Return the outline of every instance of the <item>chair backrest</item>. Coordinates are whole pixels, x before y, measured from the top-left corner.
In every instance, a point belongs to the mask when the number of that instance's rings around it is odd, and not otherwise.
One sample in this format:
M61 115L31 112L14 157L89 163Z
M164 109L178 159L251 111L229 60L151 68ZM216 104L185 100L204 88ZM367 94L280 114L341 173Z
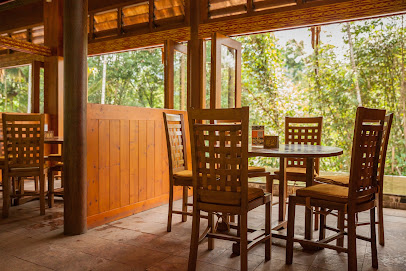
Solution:
M3 127L3 137L5 157L5 169L7 170L19 168L43 168L44 164L44 115L38 114L9 114L3 113L2 119Z
M384 175L385 165L387 150L390 134L394 114L390 113L385 116L384 126L383 130L381 147L379 159L378 172L378 184L383 190L383 183Z
M378 189L378 185L377 181L379 158L381 150L382 137L386 110L372 109L362 107L358 107L355 122L353 143L351 161L349 191L349 202L362 198L372 196L371 201Z
M321 145L322 125L323 117L285 117L285 144L296 144L317 145ZM299 167L306 168L306 158L287 158L287 167ZM319 167L320 163L319 159L314 159L314 167L317 173L319 173Z
M187 165L186 140L185 131L184 118L183 114L169 114L164 112L163 115L164 123L165 127L168 156L169 168L170 178L172 179L173 174L180 171L187 169Z
M247 206L248 198L248 141L249 107L225 109L190 109L188 112L192 151L193 177L194 198L198 202L239 206ZM223 123L229 120L233 120L233 123Z

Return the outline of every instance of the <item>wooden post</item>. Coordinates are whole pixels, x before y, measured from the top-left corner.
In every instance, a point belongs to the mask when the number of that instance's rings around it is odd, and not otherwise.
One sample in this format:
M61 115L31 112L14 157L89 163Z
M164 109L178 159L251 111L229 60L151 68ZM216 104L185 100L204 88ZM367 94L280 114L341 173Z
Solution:
M65 179L64 202L64 233L67 235L73 235L85 233L87 229L87 190L86 183L87 173L86 169L87 165L87 128L86 124L87 112L87 29L88 0L78 1L64 1L64 26L63 30L64 36L64 113L65 117L64 124L64 175Z
M205 97L203 97L203 80L206 78L203 78L203 69L205 68L203 65L203 40L199 39L200 10L201 6L201 1L191 1L190 6L190 19L191 29L190 52L189 56L190 60L190 67L191 87L190 91L191 97L191 107L198 109L203 107Z
M165 83L164 90L164 97L165 95L164 104L164 108L173 109L174 107L174 53L173 55L174 49L174 42L171 40L167 40L165 41L164 50L164 85Z
M45 58L44 69L44 113L48 113L51 116L49 125L49 129L54 131L55 135L59 136L63 134L63 76L62 78L63 70L63 33L62 24L63 0L55 0L51 1L44 1L44 44L51 49L52 56Z
M31 104L31 113L40 113L40 71L42 64L41 62L37 61L33 61L32 63L31 76L32 79L31 84L32 82L31 91L31 101L29 101Z

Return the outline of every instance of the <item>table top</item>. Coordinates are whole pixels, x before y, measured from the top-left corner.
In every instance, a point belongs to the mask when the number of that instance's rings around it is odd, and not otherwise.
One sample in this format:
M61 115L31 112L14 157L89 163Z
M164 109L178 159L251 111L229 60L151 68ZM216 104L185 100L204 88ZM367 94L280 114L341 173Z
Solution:
M51 144L62 144L63 142L63 138L61 137L54 137L50 138L44 138L44 143Z
M302 158L312 158L331 157L340 155L344 152L341 148L335 147L315 145L290 144L289 144L282 144L277 148L266 149L260 146L253 146L249 148L249 157L255 157L259 156L266 157Z

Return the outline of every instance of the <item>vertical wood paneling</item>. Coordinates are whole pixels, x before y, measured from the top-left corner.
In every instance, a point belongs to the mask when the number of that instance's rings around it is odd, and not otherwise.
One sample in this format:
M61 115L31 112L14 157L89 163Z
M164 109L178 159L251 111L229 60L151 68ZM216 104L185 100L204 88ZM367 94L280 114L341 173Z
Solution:
M130 120L130 137L129 142L130 158L129 156L130 162L130 203L134 203L139 201L139 122L136 120Z
M154 150L155 144L155 122L152 120L148 120L147 123L147 159L146 158L147 164L147 198L149 199L154 197L155 195L154 191L155 187L154 183L155 169L155 158L154 160L155 154Z
M110 187L109 183L110 169L109 164L110 166L109 149L110 136L109 121L107 120L99 120L99 164L99 206L100 212L104 212L109 210L110 206Z
M139 123L139 201L142 201L147 199L147 121L144 120L140 120Z
M162 194L163 188L162 175L163 177L162 164L162 140L160 140L163 136L163 128L162 121L158 120L156 120L155 122L154 120L155 126L155 150L154 148L155 154L155 173L154 177L155 193L155 197L159 196Z
M169 192L169 168L168 170L169 165L167 149L166 137L164 135L162 138L162 143L164 147L162 149L162 162L163 180L163 192L164 194L168 194ZM165 131L163 131L163 134L165 134Z
M158 206L167 203L169 188L169 174L165 132L163 122L162 113L169 110L88 104L88 159L87 163L88 171L88 223L93 226L102 224L129 215L134 212ZM181 198L180 188L175 188L175 198ZM177 113L181 111L170 110L171 113Z
M124 206L130 204L130 179L129 174L130 176L129 165L130 161L129 157L130 153L129 142L130 142L129 135L129 120L120 120L120 182L121 188L120 186L121 198L121 206Z
M88 212L88 216L96 214L99 212L99 200L98 202L99 194L99 155L98 151L99 146L98 133L98 126L99 122L96 120L89 120L87 123L87 132L88 140L87 149L88 153L93 153L89 157L87 161L87 174L88 186L87 184L88 194L87 200L88 206L87 210Z
M121 196L120 189L121 185L120 184L120 120L110 120L110 176L109 180L110 186L110 209L112 209L120 207L121 200L120 199L120 194Z

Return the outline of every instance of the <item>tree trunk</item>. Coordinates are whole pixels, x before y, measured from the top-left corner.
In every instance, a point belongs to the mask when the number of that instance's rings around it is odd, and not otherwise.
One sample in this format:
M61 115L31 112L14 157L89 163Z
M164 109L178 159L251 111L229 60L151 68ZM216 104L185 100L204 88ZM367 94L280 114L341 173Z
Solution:
M406 146L406 102L405 75L405 70L404 49L404 39L403 30L404 32L403 23L403 15L402 18L402 24L401 41L402 41L401 48L401 80L400 95L400 99L402 114L402 118L403 130L404 142Z
M103 63L102 78L102 82L101 99L101 104L105 104L105 100L106 84L106 80L107 62L107 55L104 55L103 58Z
M347 22L346 25L347 29L348 41L350 49L350 57L351 65L353 70L355 87L356 89L356 94L359 107L360 106L362 106L362 102L361 93L359 85L357 68L355 63L353 46L352 37L350 26L350 23Z

